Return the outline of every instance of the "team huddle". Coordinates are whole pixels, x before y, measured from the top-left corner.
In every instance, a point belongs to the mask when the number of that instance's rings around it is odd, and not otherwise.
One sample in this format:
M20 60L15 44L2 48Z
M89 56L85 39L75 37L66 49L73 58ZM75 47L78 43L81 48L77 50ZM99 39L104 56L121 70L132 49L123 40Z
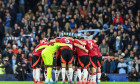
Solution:
M71 37L65 35L65 36L61 38L57 38L53 39L51 38L48 40L47 38L43 38L40 42L40 44L38 44L33 52L33 58L32 62L33 72L34 83L42 83L40 80L40 66L44 61L45 69L47 71L44 71L45 75L45 83L57 83L58 81L59 74L62 73L62 84L65 84L66 78L64 77L67 77L68 83L73 83L73 76L75 81L80 84L96 84L96 80L97 82L97 84L100 84L101 72L101 68L100 70L101 64L102 55L100 52L97 45L95 40L86 40L82 37L75 39ZM56 51L56 67L55 76L55 80L56 81L52 80L52 72L53 60L53 56L55 53Z

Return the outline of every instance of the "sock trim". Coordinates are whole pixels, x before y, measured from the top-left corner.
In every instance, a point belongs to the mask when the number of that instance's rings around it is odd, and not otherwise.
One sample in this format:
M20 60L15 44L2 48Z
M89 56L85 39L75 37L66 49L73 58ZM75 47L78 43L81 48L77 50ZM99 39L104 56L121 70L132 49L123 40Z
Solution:
M91 73L94 75L96 75L96 72L93 72L95 73Z

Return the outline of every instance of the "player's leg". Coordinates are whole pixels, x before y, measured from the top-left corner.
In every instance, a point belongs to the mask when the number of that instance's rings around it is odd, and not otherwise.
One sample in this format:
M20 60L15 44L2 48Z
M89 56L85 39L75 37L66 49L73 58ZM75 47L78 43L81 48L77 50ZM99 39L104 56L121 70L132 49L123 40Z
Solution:
M69 82L72 83L73 71L73 70L72 66L73 68L72 64L74 56L73 55L73 51L72 50L68 50L68 56L67 54L68 58L67 56L68 60L68 64L69 76Z
M67 50L65 49L64 48L61 52L61 60L62 72L62 84L65 84L65 79L66 69L66 65L67 61L65 60L67 60L66 56L67 54Z
M44 68L44 75L46 81L47 79L47 69L46 71L47 67L48 66L44 65L45 70Z
M59 66L56 67L55 76L55 82L58 82L58 79L61 71L61 67Z
M62 83L65 83L65 79L66 69L66 63L61 63L62 69Z
M32 62L33 72L34 83L40 82L40 70L41 58L35 55L34 54Z
M47 79L46 83L49 82L53 82L52 79L51 73L52 73L53 59L53 55L51 54L48 53L50 52L44 52L43 51L42 56L44 63L47 67L46 71L47 69Z
M78 67L77 72L79 80L78 84L79 83L82 83L83 76L82 75L81 68L85 67L84 66L83 61L81 61L82 57L83 56L79 57L78 58Z
M59 75L61 71L60 66L61 68L61 61L60 57L57 57L56 61L56 65L55 78L56 83L58 80Z
M96 84L96 70L93 66L91 69L91 74L92 72L91 77L91 82L89 83Z
M78 77L77 70L78 59L77 55L74 60L74 67L73 65L74 69L74 81L77 81L77 75Z
M37 82L36 77L36 68L33 68L33 78L35 84Z
M70 79L69 75L70 76L69 74L68 63L66 63L66 73L67 81L71 80Z
M37 83L36 74L36 68L34 64L37 60L35 55L33 55L32 61L33 73L33 77L34 83ZM34 65L34 66L33 67L33 65Z
M91 70L92 65L90 64L88 69L89 73L88 80L88 84L90 84L92 75Z
M88 72L89 62L89 57L90 56L86 55L82 57L81 60L83 63L84 64L83 71L84 75L83 73L83 83L87 84L85 83L87 83Z
M91 79L90 83L95 84L96 84L96 74L97 62L97 56L92 56L94 57L90 57L90 61L92 65L91 72Z
M97 71L97 84L100 84L101 72L101 62L102 58L100 57L98 57L97 64L98 64Z
M97 84L100 84L101 72L101 70L99 66L97 69Z
M82 83L82 80L81 73L82 75L81 71L81 67L78 66L77 69L77 75L79 80L78 83ZM79 64L78 63L78 65L79 65Z

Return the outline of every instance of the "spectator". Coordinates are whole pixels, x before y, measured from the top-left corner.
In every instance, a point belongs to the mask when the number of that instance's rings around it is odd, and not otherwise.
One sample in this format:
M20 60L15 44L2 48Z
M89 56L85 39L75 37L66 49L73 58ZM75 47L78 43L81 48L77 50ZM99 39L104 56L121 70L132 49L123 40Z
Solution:
M119 24L123 24L123 20L122 15L121 17L119 13L118 12L115 18L114 17L113 23L114 25Z
M31 19L34 15L35 14L33 14L31 9L29 9L27 13L24 15L27 16Z
M13 45L13 47L12 52L16 54L18 54L18 50L16 45Z
M101 81L109 81L110 80L106 73L102 73L101 76Z
M129 38L127 34L125 33L124 32L121 38L123 45L124 46L122 51L124 51L125 48L126 50L128 43L129 45Z
M137 40L136 40L133 46L133 48L140 49L140 46L137 44L139 44Z
M128 24L128 20L125 20L125 22L123 26L124 29L128 30L128 28L132 27Z
M127 67L128 69L127 68L129 74L130 71L131 73L132 66L133 68L134 62L132 61L130 61Z
M24 14L25 12L25 0L19 0L19 3L20 13Z
M115 66L115 62L114 61L110 59L110 57L108 57L108 58L104 63L103 68L103 72L106 73L114 73L116 68Z
M139 74L140 70L140 62L137 58L136 61L133 66L135 68L136 72L138 72Z
M128 75L128 80L131 81L136 81L134 82L138 81L139 75L136 71L135 68L132 68L130 73Z
M2 64L1 68L5 68L5 73L8 74L13 74L13 70L11 65L8 61L8 58L4 58L3 62L3 66Z
M119 64L118 62L118 66L117 66L119 70L119 74L126 74L126 70L127 64L124 62L123 58L121 58Z
M12 66L13 72L15 67L15 66L18 62L17 58L17 54L13 54L12 57L12 61L11 59L10 63Z
M0 70L0 74L5 74L5 68L3 67L4 68L1 67L3 64L4 63L0 63ZM0 62L1 62L1 61L0 60Z
M0 44L2 44L2 41L4 36L4 32L5 32L3 23L1 17L0 19L0 30L1 28L0 35Z
M109 47L106 43L106 42L105 38L103 41L102 39L102 44L99 45L99 49L100 49L102 55L105 56L108 51L109 53Z
M122 49L123 45L123 43L121 41L119 36L116 37L116 41L113 45L116 52L117 51L120 49Z
M13 53L11 48L8 48L8 54L7 52L5 57L4 55L3 58L6 57L8 57L11 62Z
M72 29L74 29L76 23L75 23L74 19L71 19L71 22L69 24Z
M88 31L85 38L87 40L92 40L93 39L93 35L90 35L90 33Z
M12 25L11 27L12 23L12 16L11 18L10 13L6 13L6 16L5 21L6 19L5 26L5 34L10 33L8 34L12 34L12 27L11 29Z
M115 56L114 61L115 62L115 66L116 68L114 73L118 73L117 64L118 66L119 60L118 56Z
M53 0L53 4L51 6L52 12L55 13L57 12L58 7L56 3L57 3L56 0Z
M16 71L17 73L16 78L20 81L25 81L27 76L27 71L26 73L25 64L26 66L25 62L22 62L22 64L17 66Z

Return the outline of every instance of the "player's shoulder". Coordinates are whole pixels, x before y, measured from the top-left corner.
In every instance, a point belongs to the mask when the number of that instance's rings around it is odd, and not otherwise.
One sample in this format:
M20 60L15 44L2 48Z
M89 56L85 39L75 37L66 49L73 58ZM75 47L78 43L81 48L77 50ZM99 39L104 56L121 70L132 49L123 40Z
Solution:
M88 43L88 40L82 39L81 41L86 43L87 41Z

